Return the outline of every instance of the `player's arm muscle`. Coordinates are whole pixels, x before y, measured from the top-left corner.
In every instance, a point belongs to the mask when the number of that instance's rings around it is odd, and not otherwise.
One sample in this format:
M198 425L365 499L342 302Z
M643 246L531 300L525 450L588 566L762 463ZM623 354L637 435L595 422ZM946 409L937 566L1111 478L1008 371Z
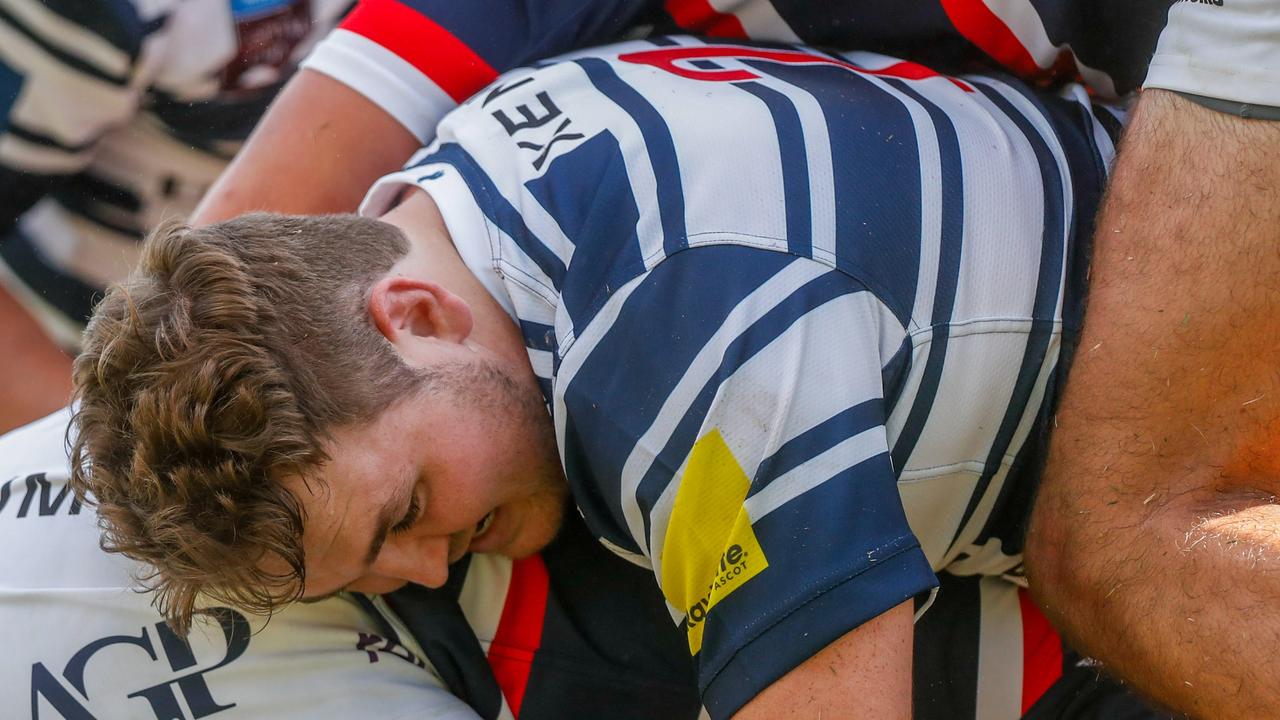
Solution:
M366 190L378 177L398 169L420 145L414 136L390 115L351 88L321 73L304 69L291 79L234 161L214 185L191 219L197 224L211 223L254 210L316 214L354 211Z
M911 676L913 625L913 602L907 601L846 634L766 688L734 715L735 720L757 720L794 717L871 718L878 720L908 720L911 715Z
M1280 705L1280 667L1273 658L1280 632L1280 443L1280 123L1242 120L1202 108L1165 91L1147 91L1135 110L1098 226L1088 317L1062 405L1026 551L1032 588L1048 613L1074 642L1151 696L1198 717L1271 717Z

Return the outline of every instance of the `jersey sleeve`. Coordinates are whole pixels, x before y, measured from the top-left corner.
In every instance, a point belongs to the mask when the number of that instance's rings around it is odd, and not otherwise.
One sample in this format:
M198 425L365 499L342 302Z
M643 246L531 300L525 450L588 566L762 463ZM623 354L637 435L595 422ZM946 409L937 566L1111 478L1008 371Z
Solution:
M1248 117L1280 119L1280 8L1271 0L1197 0L1174 3L1169 12L1168 23L1161 36L1144 87L1173 90L1212 108Z
M750 247L717 244L675 254L628 287L618 291L564 353L557 379L557 430L561 433L566 471L584 516L606 543L651 565L674 618L686 634L704 704L713 718L729 717L761 690L852 629L935 585L934 575L906 521L888 449L884 389L900 368L905 330L881 302L859 282L816 261Z
M133 116L138 104L137 62L149 28L130 2L88 3L69 0L5 0L0 3L0 236L6 231L26 209L66 178L88 165L95 143L107 130Z
M612 40L658 3L651 0L506 0L502 2L457 2L453 0L361 0L353 12L304 62L303 66L328 75L357 91L389 113L422 141L429 141L441 116L508 70L573 49Z

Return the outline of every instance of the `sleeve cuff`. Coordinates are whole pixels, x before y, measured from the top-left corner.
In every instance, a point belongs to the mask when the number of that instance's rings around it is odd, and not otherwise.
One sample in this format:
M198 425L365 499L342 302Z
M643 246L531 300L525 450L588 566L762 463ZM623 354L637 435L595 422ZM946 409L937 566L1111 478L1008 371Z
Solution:
M894 556L871 566L823 593L788 614L738 651L715 676L703 692L703 705L714 720L729 718L762 690L848 632L912 597L929 591L937 585L937 579L917 544L911 544Z
M1207 106L1240 115L1244 109L1261 107L1280 108L1280 9L1273 0L1218 0L1214 1L1172 3L1143 87L1169 90L1212 101Z
M1280 83L1275 78L1198 64L1194 59L1180 56L1158 56L1151 64L1144 87L1170 90L1212 109L1244 117L1280 119Z
M337 28L302 62L302 67L322 73L350 87L390 114L424 144L434 138L436 127L441 118L457 105L452 98L433 81L410 64L375 42L350 31Z

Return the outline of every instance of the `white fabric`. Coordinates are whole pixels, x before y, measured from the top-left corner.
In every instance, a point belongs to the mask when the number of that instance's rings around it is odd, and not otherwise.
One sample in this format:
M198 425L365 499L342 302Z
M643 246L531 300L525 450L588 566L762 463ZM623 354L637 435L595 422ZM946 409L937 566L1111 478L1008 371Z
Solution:
M91 508L77 508L64 482L69 471L63 443L69 414L65 409L0 439L0 642L6 657L0 665L0 694L11 718L30 701L33 718L193 718L216 714L217 719L424 718L463 720L477 716L443 688L414 642L382 605L383 619L370 615L351 599L341 597L314 604L292 606L267 622L227 609L220 620L200 622L185 641L172 634L145 595L135 592L132 577L143 569L125 558L99 550L97 517Z
M1174 3L1147 76L1145 87L1173 90L1234 102L1280 107L1280 4L1272 0L1219 0L1215 3L1202 0L1186 0Z
M421 141L429 142L441 117L457 105L437 84L406 61L373 41L345 29L336 29L303 61L302 67L328 75L365 96L393 117Z

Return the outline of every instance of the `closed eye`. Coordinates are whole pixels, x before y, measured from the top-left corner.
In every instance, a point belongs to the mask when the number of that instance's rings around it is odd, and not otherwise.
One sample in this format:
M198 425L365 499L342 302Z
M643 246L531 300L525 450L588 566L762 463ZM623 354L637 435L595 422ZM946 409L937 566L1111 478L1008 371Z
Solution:
M411 529L418 519L421 509L417 494L415 493L411 496L409 505L403 518L389 529L391 534L401 534Z

